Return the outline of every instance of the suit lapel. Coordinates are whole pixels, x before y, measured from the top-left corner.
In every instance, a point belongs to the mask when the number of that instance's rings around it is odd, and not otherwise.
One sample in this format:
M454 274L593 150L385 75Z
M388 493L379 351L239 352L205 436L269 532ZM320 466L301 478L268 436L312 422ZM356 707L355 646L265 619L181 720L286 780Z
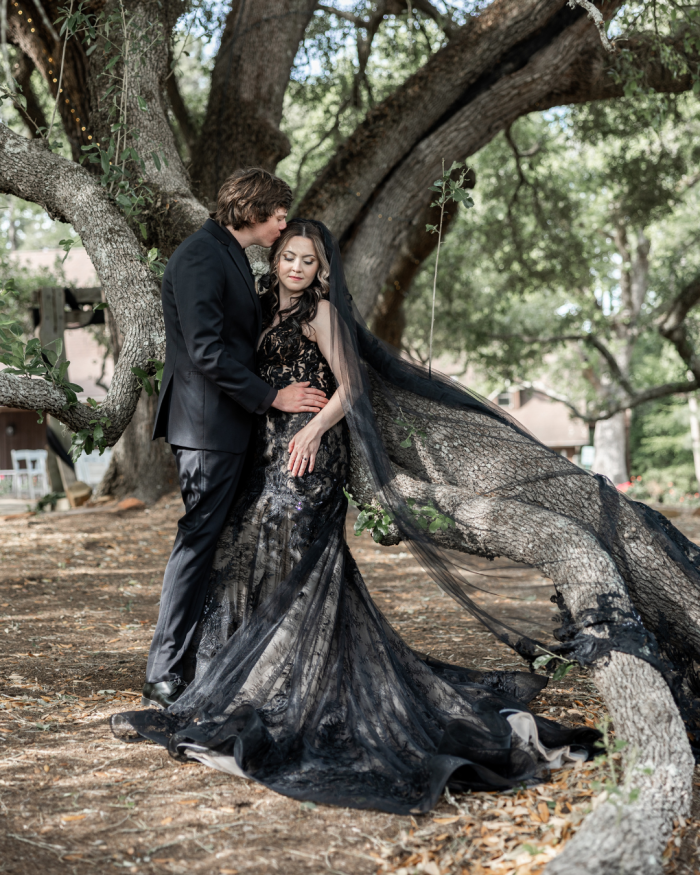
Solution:
M258 334L260 333L262 322L262 307L243 251L227 230L221 227L211 219L207 219L203 227L218 240L225 245L232 259L243 279L253 299L258 319Z
M262 316L262 309L252 276L245 258L242 251L234 242L228 245L228 251L242 276L245 281L247 287L253 298L254 302L259 318Z

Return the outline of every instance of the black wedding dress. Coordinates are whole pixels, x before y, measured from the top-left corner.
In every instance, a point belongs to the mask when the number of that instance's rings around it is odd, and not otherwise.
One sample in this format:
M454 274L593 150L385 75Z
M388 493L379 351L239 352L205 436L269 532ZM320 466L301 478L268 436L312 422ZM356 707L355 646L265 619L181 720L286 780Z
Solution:
M191 684L169 711L128 712L113 717L113 731L124 739L144 737L166 746L175 758L193 758L215 768L258 781L276 791L297 799L398 813L425 812L435 805L446 784L455 790L500 790L547 775L548 770L587 756L598 734L587 728L567 728L531 714L525 706L547 681L534 673L478 672L420 657L399 637L372 601L345 541L346 485L350 459L349 426L345 419L324 434L313 473L295 479L287 470L289 441L309 419L311 414L287 414L271 409L259 423L249 475L220 539L205 606L188 658ZM287 319L265 335L259 353L260 375L275 388L306 379L330 396L335 389L333 373L317 347Z

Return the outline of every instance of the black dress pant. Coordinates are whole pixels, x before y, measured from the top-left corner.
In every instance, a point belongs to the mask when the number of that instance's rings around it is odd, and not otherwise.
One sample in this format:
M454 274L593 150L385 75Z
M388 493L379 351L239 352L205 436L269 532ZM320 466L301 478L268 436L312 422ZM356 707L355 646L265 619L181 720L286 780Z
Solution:
M173 447L186 514L178 521L178 531L173 549L165 571L158 619L148 658L146 680L153 683L182 677L181 664L201 615L218 538L232 504L247 454Z

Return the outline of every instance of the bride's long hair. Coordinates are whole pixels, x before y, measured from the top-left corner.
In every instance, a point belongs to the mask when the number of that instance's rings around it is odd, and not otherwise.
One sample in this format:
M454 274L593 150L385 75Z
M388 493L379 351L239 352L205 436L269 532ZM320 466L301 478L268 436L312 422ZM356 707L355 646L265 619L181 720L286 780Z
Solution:
M263 310L263 327L268 328L278 313L281 320L290 319L301 332L303 323L309 323L315 318L320 300L329 298L329 287L330 267L322 234L318 227L308 221L295 219L291 221L271 248L269 255L270 272L259 280L264 293L261 298ZM281 255L293 237L301 237L311 240L319 265L314 280L295 300L291 306L280 311L279 284L278 268Z

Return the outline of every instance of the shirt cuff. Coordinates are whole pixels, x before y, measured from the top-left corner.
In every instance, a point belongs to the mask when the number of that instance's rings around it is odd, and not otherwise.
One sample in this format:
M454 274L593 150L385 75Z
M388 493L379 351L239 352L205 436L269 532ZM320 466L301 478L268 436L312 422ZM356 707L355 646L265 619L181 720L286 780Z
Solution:
M264 399L253 413L261 415L266 413L272 404L278 394L278 390L270 387L270 390Z

